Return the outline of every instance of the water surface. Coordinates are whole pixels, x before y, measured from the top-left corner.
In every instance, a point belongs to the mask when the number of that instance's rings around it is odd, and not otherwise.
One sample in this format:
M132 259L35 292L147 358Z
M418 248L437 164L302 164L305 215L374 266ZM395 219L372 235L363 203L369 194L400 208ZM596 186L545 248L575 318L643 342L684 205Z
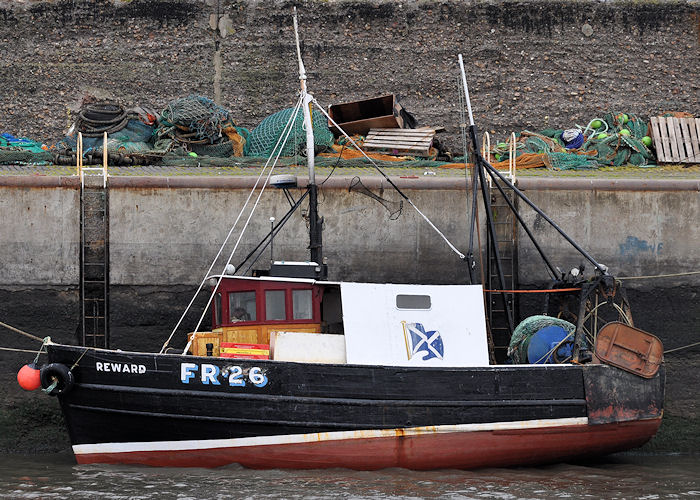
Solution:
M700 497L700 456L620 454L594 462L508 469L414 471L395 469L367 472L340 469L305 471L270 470L260 471L231 466L214 469L153 468L142 466L75 465L71 455L38 456L34 457L0 456L0 498L152 499L163 498L192 499L257 498L355 498L384 499L413 498L500 499L581 498L658 499Z

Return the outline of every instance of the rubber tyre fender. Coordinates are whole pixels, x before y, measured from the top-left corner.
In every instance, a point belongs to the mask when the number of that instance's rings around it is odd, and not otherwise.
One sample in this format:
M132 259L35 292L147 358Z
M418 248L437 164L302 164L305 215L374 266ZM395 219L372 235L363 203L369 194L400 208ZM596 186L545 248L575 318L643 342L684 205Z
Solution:
M58 382L56 387L47 394L52 395L61 395L66 393L71 390L74 384L74 376L67 366L60 363L51 363L41 368L40 373L40 379L42 388L46 389L53 384L55 378Z

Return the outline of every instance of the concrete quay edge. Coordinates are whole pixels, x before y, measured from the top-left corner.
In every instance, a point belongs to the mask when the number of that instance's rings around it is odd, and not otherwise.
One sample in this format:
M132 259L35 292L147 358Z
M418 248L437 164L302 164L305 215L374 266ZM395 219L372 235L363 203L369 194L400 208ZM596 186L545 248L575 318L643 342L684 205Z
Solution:
M522 177L517 180L517 187L523 190L559 190L640 191L700 191L700 179L644 179L562 178ZM137 176L129 177L115 176L109 178L108 184L111 188L162 189L250 189L256 184L257 176L233 176L227 177ZM7 187L46 188L79 188L80 182L77 176L53 176L19 175L17 176L0 176L0 186ZM432 190L450 190L465 189L471 182L459 177L441 178L433 178L422 176L390 176L390 181L401 189ZM334 189L348 189L355 176L337 176L324 182L324 187ZM360 179L367 188L384 189L392 187L387 179L379 176L364 176ZM299 176L298 181L299 187L305 187L309 178Z

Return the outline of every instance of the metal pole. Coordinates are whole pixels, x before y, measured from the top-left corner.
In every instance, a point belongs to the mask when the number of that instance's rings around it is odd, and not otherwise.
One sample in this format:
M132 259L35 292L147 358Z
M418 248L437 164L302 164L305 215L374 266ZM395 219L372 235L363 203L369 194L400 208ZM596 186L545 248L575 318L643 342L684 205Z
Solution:
M274 227L275 217L270 217L271 230L270 233L270 262L272 263L274 262L273 253L273 245L274 231Z
M549 217L538 207L520 190L503 176L491 165L484 161L484 164L491 175L495 175L509 187L526 203L544 219L563 237L585 258L590 262L604 275L608 274L606 267L599 263L569 236Z
M493 252L496 263L496 268L499 280L499 285L502 290L506 289L505 283L499 251L497 245L497 240L490 200L490 196L487 190L486 181L483 170L482 159L478 151L478 134L474 123L465 71L463 61L462 55L459 53L458 58L469 118L470 123L469 130L472 144L474 160L474 182L479 179L482 197L485 207L487 227L494 245ZM514 319L505 292L502 292L501 295L510 333L512 335L514 328Z
M221 106L221 79L222 65L220 43L219 25L221 16L220 13L220 0L217 0L216 11L215 26L213 26L214 34L214 43L215 47L214 58L214 103Z
M310 257L311 261L323 267L322 246L322 231L323 221L318 214L318 187L315 182L315 168L314 157L315 153L313 127L311 108L313 97L307 92L306 83L306 73L301 55L296 7L293 8L293 19L296 47L298 59L300 84L303 103L302 103L306 136L307 161L309 173L308 190L309 188L309 239Z

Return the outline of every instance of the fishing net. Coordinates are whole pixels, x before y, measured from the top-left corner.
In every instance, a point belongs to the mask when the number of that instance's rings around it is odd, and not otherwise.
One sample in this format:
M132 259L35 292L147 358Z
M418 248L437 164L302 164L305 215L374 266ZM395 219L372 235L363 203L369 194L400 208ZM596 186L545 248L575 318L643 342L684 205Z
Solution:
M162 151L171 151L180 147L198 154L217 157L242 156L247 132L243 129L236 127L229 111L205 97L196 95L192 95L171 101L161 113L159 126L156 130L155 149Z
M586 149L597 151L597 159L602 165L615 166L619 166L629 164L641 166L654 162L655 158L651 151L643 144L641 140L635 137L624 135L616 134L600 139L594 137L588 140L585 145Z
M594 130L590 123L586 128L580 127L584 140L580 147L571 149L572 143L565 143L561 137L568 132L560 129L544 129L537 132L523 130L517 138L515 151L516 168L529 168L541 166L557 170L573 170L597 168L604 166L614 166L631 165L644 166L656 161L653 152L642 142L642 138L647 135L648 125L643 119L633 114L610 112L600 119L601 126ZM506 168L511 154L507 143L498 143L490 151L494 160L493 165L500 169Z
M542 329L548 326L559 326L563 328L570 334L576 331L576 326L567 321L549 316L541 315L534 315L523 320L514 330L507 352L508 355L512 360L514 364L528 364L528 357L527 353L530 341L533 335Z
M119 130L108 133L108 152L127 152L146 151L154 148L150 143L153 133L153 127L143 122L137 118L132 118L127 121L125 126ZM83 135L83 149L85 152L92 151L101 151L103 146L103 133L98 136L87 136ZM77 145L77 131L74 131L56 145L58 149L68 149L75 150Z
M250 134L246 142L244 152L246 156L263 157L269 157L288 123L293 116L294 108L288 108L265 118ZM303 113L299 111L296 116L289 136L281 152L281 156L289 156L306 155L306 133L304 129ZM331 149L334 142L334 137L328 126L327 118L315 108L312 113L312 124L314 136L315 153L317 154Z
M53 155L44 149L43 145L35 141L27 138L20 138L8 133L4 133L0 135L0 164L8 165L17 164L43 164L52 161Z
M52 162L53 156L50 152L46 151L36 152L15 148L4 148L0 147L0 164L7 165L32 164L44 164Z
M629 164L643 166L655 162L655 157L651 150L642 142L642 138L647 135L648 125L644 120L634 114L618 113L607 113L602 120L607 127L608 133L593 132L582 147L587 150L596 150L598 159L601 164L611 166L619 166Z
M12 148L38 153L45 151L42 144L26 137L22 138L15 137L14 135L8 133L0 134L0 148Z
M543 154L544 165L551 169L560 170L574 170L581 169L598 168L600 165L596 157L584 154L553 152Z

